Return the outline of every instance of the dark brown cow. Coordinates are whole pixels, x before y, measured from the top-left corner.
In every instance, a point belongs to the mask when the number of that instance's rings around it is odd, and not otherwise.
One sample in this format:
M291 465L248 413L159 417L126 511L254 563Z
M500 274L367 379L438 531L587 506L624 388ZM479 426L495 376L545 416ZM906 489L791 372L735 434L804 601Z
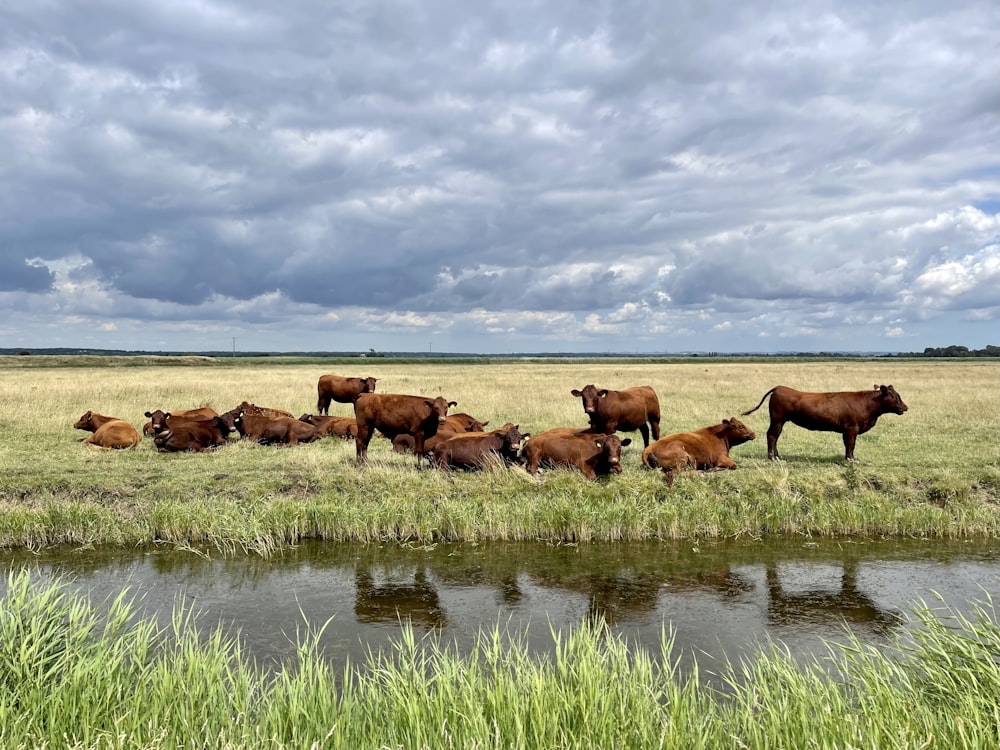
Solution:
M289 417L282 416L274 417L240 412L233 420L236 428L244 440L256 441L266 445L272 444L295 445L314 441L320 437L316 429L312 424Z
M693 431L673 434L663 437L644 449L642 456L643 466L662 469L668 486L673 483L674 475L685 469L736 469L736 463L729 457L729 451L733 447L755 439L756 435L752 430L734 417L718 424Z
M474 432L479 433L483 432L489 420L482 422L465 413L449 414L444 424L439 427L437 433L431 437L426 439L424 447L425 455L430 455L437 444L455 435ZM398 453L405 453L414 452L415 443L414 436L407 434L399 434L392 439L393 450Z
M659 439L660 408L657 395L651 386L639 386L620 391L600 389L591 384L580 390L574 389L570 391L573 396L581 398L584 410L590 420L590 431L597 433L611 434L615 432L627 432L639 430L644 440L644 446L649 446L651 430L653 440Z
M318 393L317 410L319 414L329 414L329 407L332 400L341 403L354 403L360 394L369 393L375 393L377 378L373 377L345 377L333 375L324 375L319 378L317 389Z
M448 409L458 403L439 396L433 399L421 396L367 393L360 395L354 404L358 433L356 444L357 462L362 465L367 459L367 448L376 429L391 439L403 433L414 436L414 451L417 456L417 466L420 467L425 453L425 440L435 435L441 425L445 423Z
M213 408L205 406L192 409L170 412L166 412L161 409L145 412L144 415L151 420L143 426L143 435L155 435L168 427L168 420L173 419L175 424L188 421L210 420L219 415Z
M522 441L531 435L520 433L518 425L507 423L501 428L488 432L474 432L460 433L439 442L433 448L434 463L439 469L456 468L471 469L484 467L489 461L491 456L497 456L509 465L516 462Z
M106 450L132 448L141 441L141 436L132 424L120 419L88 411L74 424L74 428L90 431L94 434L82 439L90 448Z
M329 435L348 440L356 439L357 433L357 421L352 417L328 416L321 415L303 414L299 419L316 427L317 434L321 436Z
M876 385L872 391L838 392L804 392L778 385L766 392L757 406L743 413L744 417L757 410L769 396L770 425L767 432L768 458L774 460L778 459L777 442L785 423L789 422L809 430L839 432L843 437L846 460L854 460L854 450L857 436L872 429L882 414L891 413L902 415L908 408L892 385Z
M574 467L591 480L595 480L600 476L621 472L620 460L622 448L631 444L631 438L621 439L616 435L599 433L575 428L555 428L535 435L526 441L522 449L522 454L528 473L535 475L541 465Z
M208 420L187 421L173 426L169 426L154 436L153 440L158 452L200 452L218 447L226 444L231 428L226 419L220 415Z

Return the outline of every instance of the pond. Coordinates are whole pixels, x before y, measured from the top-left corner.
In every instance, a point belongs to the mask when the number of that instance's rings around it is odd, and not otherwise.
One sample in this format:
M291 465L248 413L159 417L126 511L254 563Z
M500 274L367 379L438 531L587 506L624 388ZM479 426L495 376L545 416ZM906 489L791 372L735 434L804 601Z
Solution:
M64 576L98 603L127 587L141 602L141 609L165 625L179 602L197 612L199 626L206 629L221 622L229 633L238 630L248 652L263 665L279 663L294 655L296 632L328 623L321 641L327 659L355 664L399 637L401 620L411 621L418 634L434 634L467 649L481 629L501 628L522 638L533 651L551 650L550 626L563 631L596 616L604 619L612 630L658 653L662 633L673 631L683 667L695 653L700 668L712 671L711 660L738 659L757 650L769 637L783 642L797 658L826 652L825 640L844 640L844 624L863 641L882 645L904 625L902 618L919 601L967 612L970 601L1000 596L1000 546L993 540L957 541L794 538L760 541L704 541L569 545L488 543L424 546L305 543L268 558L252 556L211 557L196 551L164 547L0 552L5 571L28 565L44 576ZM7 575L0 582L0 594L5 593Z

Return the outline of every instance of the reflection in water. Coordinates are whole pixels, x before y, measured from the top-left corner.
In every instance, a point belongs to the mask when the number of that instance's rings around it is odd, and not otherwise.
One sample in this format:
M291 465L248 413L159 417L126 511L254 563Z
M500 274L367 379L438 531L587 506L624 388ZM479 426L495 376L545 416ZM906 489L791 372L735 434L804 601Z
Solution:
M418 629L441 628L447 624L447 618L441 604L437 589L428 579L425 566L421 566L414 573L411 581L402 582L396 580L377 583L370 567L356 570L356 596L354 608L355 616L359 623L377 623L409 621Z
M825 652L824 640L841 638L845 623L864 641L878 644L904 624L897 614L931 591L944 592L947 604L961 610L971 600L982 600L984 588L1000 598L1000 552L994 542L834 541L769 540L765 542L644 543L573 545L521 544L462 544L421 547L308 543L270 557L215 558L159 547L139 551L118 549L54 550L35 555L19 551L0 552L5 569L28 565L47 575L66 577L98 602L128 586L146 611L165 625L178 601L194 608L206 628L220 622L238 629L248 651L264 661L292 657L296 635L305 621L315 628L330 620L320 642L330 659L358 662L399 634L399 622L409 620L422 632L437 632L462 646L471 646L480 630L498 626L525 635L529 648L550 649L549 627L564 629L600 617L615 631L656 651L665 628L673 632L677 649L735 659L770 636L782 640L796 655Z
M803 591L789 592L783 587L775 565L768 565L766 574L768 601L768 623L772 628L793 627L802 623L816 623L819 619L826 620L833 619L845 622L856 635L865 639L875 636L886 637L893 628L901 624L902 619L900 611L880 606L874 598L858 588L858 560L851 559L843 565L838 589L832 591L825 588L809 588Z

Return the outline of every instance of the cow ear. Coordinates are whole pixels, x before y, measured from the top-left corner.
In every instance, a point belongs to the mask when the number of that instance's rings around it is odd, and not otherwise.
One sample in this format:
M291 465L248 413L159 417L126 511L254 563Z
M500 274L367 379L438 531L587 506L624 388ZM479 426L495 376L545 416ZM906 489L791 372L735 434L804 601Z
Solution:
M152 415L152 413L148 411L147 410L144 414L145 417L150 418ZM89 412L88 413L89 415Z
M880 390L880 386L877 384L876 384L873 386L874 390Z
M483 426L484 427L488 425L489 425L489 420L486 421L481 423Z
M424 402L427 406L432 408L435 406L434 405L433 401L425 399Z
M597 448L603 448L604 444L602 439L598 438L593 441Z
M730 419L723 419L722 422L722 424L727 426L730 425L731 421Z
M521 436L523 441L531 437L531 433L523 433Z
M600 397L606 397L608 394L608 389L601 389L598 393L599 398Z
M168 412L164 415L164 419L170 419L168 418L172 415L170 414L172 413Z
M625 439L621 441L621 446L624 447L630 446L632 442L631 438L625 438Z
M458 405L458 402L454 401L449 401L448 404L449 407L453 407Z
M880 391L883 396L887 395L889 389L884 385L883 385L879 387Z
M575 397L580 397L582 396L581 392L577 389L572 389L571 391L571 395Z

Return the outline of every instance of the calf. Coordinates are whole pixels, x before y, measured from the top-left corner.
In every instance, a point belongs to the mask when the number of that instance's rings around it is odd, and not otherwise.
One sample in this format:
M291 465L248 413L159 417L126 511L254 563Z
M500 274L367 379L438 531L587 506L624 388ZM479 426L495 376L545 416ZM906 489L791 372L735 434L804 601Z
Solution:
M314 425L319 436L333 436L348 440L356 439L357 433L357 421L352 417L328 416L304 414L298 420Z
M736 465L729 455L730 448L755 439L756 434L736 418L722 420L720 424L689 432L677 433L663 437L644 449L642 459L644 466L662 469L668 486L672 484L675 474L685 469L735 469Z
M336 401L340 403L353 403L362 393L375 393L377 378L371 377L362 378L358 377L345 377L333 375L324 375L319 378L317 389L318 393L317 410L319 414L328 414L331 401Z
M161 409L145 412L144 415L151 420L143 426L143 435L155 435L167 428L170 419L176 424L187 421L210 420L218 415L216 411L210 407L197 407L199 408L170 412L166 412Z
M520 433L517 425L509 423L494 431L460 433L439 442L433 447L434 464L439 468L458 468L471 469L484 467L491 456L498 456L508 464L516 462L521 442L530 435Z
M356 441L357 462L362 465L367 459L367 448L376 429L391 439L403 433L414 436L414 451L417 456L417 465L420 469L425 451L425 440L436 434L440 426L445 423L448 409L458 403L439 396L433 399L411 395L366 393L360 395L354 403L358 433Z
M882 414L891 413L902 415L908 408L892 385L876 385L872 391L838 392L804 392L778 385L766 392L756 407L744 412L743 416L749 415L758 409L769 396L770 425L767 432L768 458L772 460L778 459L777 442L785 423L790 422L808 430L837 432L842 434L846 460L854 460L854 452L857 436L872 429Z
M591 384L581 390L573 389L571 395L581 398L584 410L589 419L591 432L609 434L619 431L626 432L639 430L644 440L644 446L649 446L651 430L654 441L659 438L660 408L657 396L652 387L646 386L635 387L620 391L600 389Z
M430 455L436 445L440 442L458 434L469 433L482 433L489 422L482 422L465 413L447 415L447 417L444 424L439 427L436 434L426 439L424 449L426 455ZM408 434L400 434L392 439L393 450L398 453L414 452L415 441L413 436Z
M199 452L225 445L231 428L226 419L220 415L208 420L189 421L168 427L154 436L153 440L158 452Z
M620 473L621 448L632 444L630 437L623 440L616 435L602 434L574 428L555 428L534 436L525 442L521 452L529 474L535 475L542 464L553 466L567 466L575 468L591 480L613 473Z
M120 419L88 411L74 424L74 428L90 431L94 434L82 439L90 448L106 450L111 449L125 449L135 447L141 440L141 436L132 424Z

